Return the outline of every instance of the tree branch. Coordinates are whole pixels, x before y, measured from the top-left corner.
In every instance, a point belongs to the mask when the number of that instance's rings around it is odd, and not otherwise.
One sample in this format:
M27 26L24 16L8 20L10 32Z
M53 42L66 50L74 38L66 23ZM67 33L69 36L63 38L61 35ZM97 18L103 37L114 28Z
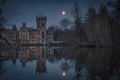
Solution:
M12 49L13 47L5 38L0 35L0 38L4 40Z

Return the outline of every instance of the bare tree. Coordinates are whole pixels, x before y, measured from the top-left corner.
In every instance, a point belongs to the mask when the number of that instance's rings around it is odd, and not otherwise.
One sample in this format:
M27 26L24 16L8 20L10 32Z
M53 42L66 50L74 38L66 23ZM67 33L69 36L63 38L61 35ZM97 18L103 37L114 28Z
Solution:
M13 48L11 44L7 41L7 39L2 36L3 31L7 29L4 29L5 26L4 25L6 21L3 15L2 9L0 5L0 7L0 38L6 42L9 46ZM4 4L6 0L1 0L0 3L1 6L2 5Z
M95 38L96 34L95 31L96 33L95 27L96 29L96 14L97 16L96 10L92 7L90 6L87 12L85 21L86 25L86 31L88 39L91 45L95 45Z
M107 8L105 5L101 5L99 10L98 17L97 16L98 20L99 30L98 30L100 34L101 38L100 36L101 40L100 38L102 44L105 45L110 45L111 43L111 25L109 20L109 16Z
M109 1L108 4L112 9L113 10L112 13L110 20L111 20L112 30L112 37L114 46L119 46L120 44L120 37L118 36L120 33L120 0L116 0L114 1Z
M67 30L67 29L70 24L70 23L69 19L65 18L61 20L60 23L61 27L65 30Z
M84 29L83 28L83 23L81 17L80 9L79 4L78 2L75 2L72 10L71 11L72 15L74 19L74 21L75 33L74 31L75 37L74 35L75 43L76 41L78 45L79 44L80 46L80 44L85 42L89 43L89 41L88 41L86 33Z

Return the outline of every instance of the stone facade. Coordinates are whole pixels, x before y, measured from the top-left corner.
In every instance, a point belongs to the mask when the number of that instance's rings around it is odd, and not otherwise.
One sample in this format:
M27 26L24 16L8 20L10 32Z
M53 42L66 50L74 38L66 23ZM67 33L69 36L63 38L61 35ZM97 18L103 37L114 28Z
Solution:
M10 30L8 29L4 31L2 35L4 36L2 37L4 37L12 44L45 44L49 42L50 44L51 41L49 40L53 40L52 35L48 34L48 35L47 37L46 23L46 19L47 21L46 16L36 16L36 28L34 29L35 28L31 28L27 27L26 23L24 22L23 21L22 25L18 31L16 25L13 25L13 28ZM50 41L47 41L48 40Z

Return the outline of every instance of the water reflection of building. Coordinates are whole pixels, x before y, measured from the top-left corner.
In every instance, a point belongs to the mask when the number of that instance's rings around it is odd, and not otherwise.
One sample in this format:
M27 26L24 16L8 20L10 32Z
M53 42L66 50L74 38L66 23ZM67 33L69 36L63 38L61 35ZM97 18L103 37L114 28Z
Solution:
M48 45L47 49L47 53L49 56L53 56L54 54L54 48L53 47L49 47Z
M120 50L118 49L86 49L82 49L78 51L78 55L77 52L74 52L74 55L73 52L69 53L66 58L67 60L71 54L75 60L76 64L72 63L74 64L69 63L72 61L63 61L63 64L61 66L62 76L68 76L69 74L68 72L67 74L68 68L69 67L70 67L74 68L70 65L75 65L75 67L76 75L70 80L120 80ZM22 61L19 61L22 63L23 60L23 63L25 58L25 63L26 63L32 60L36 60L36 69L35 69L37 74L45 74L47 71L46 66L46 62L47 54L46 56L47 50L51 47L45 48L47 47L22 47L18 49L13 48L15 49L11 51L0 51L0 61L11 60L14 64L17 59ZM60 59L65 57L66 55L67 54L62 54L59 51L57 55L56 54L51 58L56 58L51 60L52 59L47 60L52 63L53 63L60 60ZM57 56L59 57L57 59L56 55ZM24 67L26 66L28 65L24 65ZM53 49L52 47L51 50ZM58 61L57 63L59 63ZM71 71L70 73L72 73Z
M10 50L6 51L8 50L4 51L1 51L0 56L1 56L0 60L2 61L7 60L11 60L15 66L17 60L19 60L19 61L21 64L23 68L27 66L27 64L26 66L27 62L34 60L36 61L36 74L45 74L46 72L46 59L47 51L48 51L46 47L46 46L37 47L35 46L28 46L30 47L26 46L21 46L23 47L15 48L14 49L9 51ZM52 50L51 48L51 52L54 52Z
M40 53L42 53L38 55L37 60L36 70L36 74L41 74L46 73L46 47L42 47Z
M19 50L19 60L22 64L23 68L24 67L26 66L26 62L33 58L35 58L39 53L40 49L36 47L20 47Z

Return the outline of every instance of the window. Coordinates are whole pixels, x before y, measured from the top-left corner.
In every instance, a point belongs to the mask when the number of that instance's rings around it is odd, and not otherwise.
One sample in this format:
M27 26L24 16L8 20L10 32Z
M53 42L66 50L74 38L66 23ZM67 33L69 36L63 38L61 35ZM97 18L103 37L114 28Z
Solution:
M42 32L42 35L44 35L44 32Z
M44 42L44 40L41 41Z
M42 26L44 26L44 23L42 23Z
M49 38L50 40L50 37Z
M44 55L42 53L42 58L44 58Z
M42 39L44 39L44 36L42 36Z

